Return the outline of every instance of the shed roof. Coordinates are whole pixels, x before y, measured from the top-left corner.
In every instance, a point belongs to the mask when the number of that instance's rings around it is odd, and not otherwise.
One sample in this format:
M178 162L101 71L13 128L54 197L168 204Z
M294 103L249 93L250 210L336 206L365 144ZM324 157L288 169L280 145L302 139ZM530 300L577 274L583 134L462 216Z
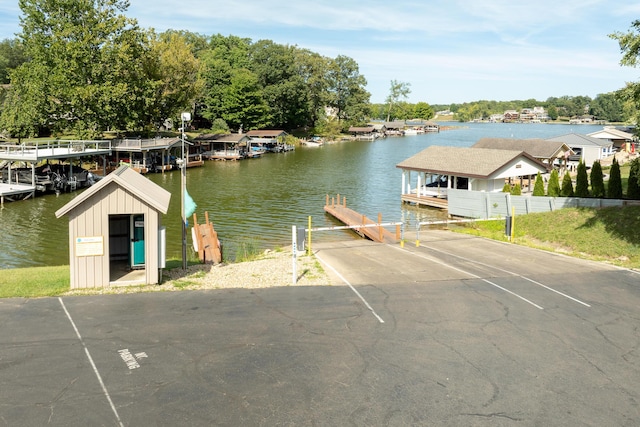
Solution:
M551 138L548 138L549 140L560 141L572 147L586 147L590 146L605 147L609 147L613 145L612 140L597 138L586 135L572 133L564 135Z
M368 126L362 127L352 126L349 128L349 132L362 133L370 133L374 131L376 127L372 126Z
M283 130L252 130L246 133L249 137L268 138L274 138L287 135L287 133Z
M471 148L490 148L495 149L523 151L538 159L551 159L564 156L564 153L571 151L570 147L563 141L550 139L523 139L501 138L482 138L475 143Z
M58 218L69 213L102 189L111 184L114 183L130 192L147 204L164 214L167 213L171 196L171 193L129 167L130 166L123 165L74 198L68 203L55 212L56 217Z
M448 147L442 146L431 146L396 165L398 168L465 177L488 178L504 166L520 159L526 159L539 167L541 171L546 171L548 167L524 151L481 148Z
M230 133L228 134L202 134L197 136L193 140L197 142L221 142L238 143L251 138L246 134Z

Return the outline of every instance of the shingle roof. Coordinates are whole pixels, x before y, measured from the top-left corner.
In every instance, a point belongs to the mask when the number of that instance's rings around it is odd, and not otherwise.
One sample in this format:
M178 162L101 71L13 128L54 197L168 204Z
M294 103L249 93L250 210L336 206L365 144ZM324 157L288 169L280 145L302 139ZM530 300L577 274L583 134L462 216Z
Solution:
M548 138L548 140L557 141L563 142L569 146L574 147L583 147L590 146L607 147L612 145L612 141L605 139L597 138L586 135L572 133L564 135L551 138Z
M523 151L538 159L552 159L563 155L571 149L562 141L539 139L523 139L501 138L482 138L471 147L476 148L487 148Z
M231 134L202 134L197 136L193 141L200 142L224 142L237 143L241 141L246 138L246 139L250 138L245 134L241 134L233 133Z
M504 166L521 157L528 159L546 170L546 166L527 153L522 151L481 148L471 148L436 146L431 146L396 165L398 168L450 175L481 178L487 178Z
M246 135L250 137L267 138L274 138L288 134L283 130L252 130L246 133Z
M604 129L588 134L588 136L592 136L597 138L601 138L616 140L626 140L631 141L635 138L633 134L609 127L605 127Z
M67 214L95 194L110 184L115 183L130 192L135 196L162 213L167 213L171 196L171 193L129 167L125 165L120 167L77 196L68 203L55 212L57 218Z

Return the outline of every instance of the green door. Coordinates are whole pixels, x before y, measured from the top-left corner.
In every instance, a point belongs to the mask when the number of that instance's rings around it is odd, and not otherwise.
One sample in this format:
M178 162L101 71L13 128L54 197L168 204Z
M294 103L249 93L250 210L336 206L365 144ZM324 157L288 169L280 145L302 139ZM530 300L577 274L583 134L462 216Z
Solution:
M145 265L145 246L144 225L145 227L144 219L144 215L132 215L132 260L131 267L141 267Z

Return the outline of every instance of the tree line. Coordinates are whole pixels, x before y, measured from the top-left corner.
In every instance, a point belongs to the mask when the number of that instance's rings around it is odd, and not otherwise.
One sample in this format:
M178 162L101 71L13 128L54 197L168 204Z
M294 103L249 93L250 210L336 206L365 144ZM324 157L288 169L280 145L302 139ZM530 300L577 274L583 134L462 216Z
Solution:
M494 101L482 100L463 104L433 105L423 102L413 104L406 102L410 84L393 80L386 104L370 104L366 79L355 60L342 54L333 59L296 46L278 44L272 41L219 35L207 36L187 31L168 31L160 33L139 27L137 21L126 16L128 0L90 0L79 2L60 0L21 0L21 33L14 39L0 41L0 130L14 137L72 133L81 137L96 137L107 131L126 131L152 133L172 126L184 111L191 112L196 126L221 131L262 128L303 129L311 133L334 134L371 120L431 119L437 110L449 110L461 121L489 118L493 114L537 106L543 106L552 120L588 114L609 122L635 122L640 114L640 83L629 83L619 91L598 95L593 99L587 96L562 96L539 100ZM630 32L609 35L619 42L623 55L622 65L637 67L640 50L640 21L635 21Z
M183 111L192 112L195 120L200 126L250 130L257 128L316 129L334 120L341 127L364 123L369 115L369 94L366 90L366 81L354 59L342 55L329 58L308 50L267 40L253 41L244 37L215 35L210 37L186 31L168 31L160 33L139 27L136 20L124 16L129 3L122 0L94 0L72 3L62 0L20 0L22 32L15 38L0 42L0 95L1 101L0 128L15 137L72 133L81 137L96 137L107 131L154 132L171 125Z

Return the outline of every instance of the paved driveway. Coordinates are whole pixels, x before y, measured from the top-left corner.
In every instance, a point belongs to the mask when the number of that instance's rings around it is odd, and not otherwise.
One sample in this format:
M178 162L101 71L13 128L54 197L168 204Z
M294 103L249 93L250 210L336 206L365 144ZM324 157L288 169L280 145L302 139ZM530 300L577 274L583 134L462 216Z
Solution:
M313 248L332 276L332 287L288 287L260 290L222 290L83 297L0 300L0 425L165 425L316 425L320 426L353 425L637 425L640 421L640 290L638 273L533 250L445 232L429 232L418 248L381 245L359 240L318 245Z

